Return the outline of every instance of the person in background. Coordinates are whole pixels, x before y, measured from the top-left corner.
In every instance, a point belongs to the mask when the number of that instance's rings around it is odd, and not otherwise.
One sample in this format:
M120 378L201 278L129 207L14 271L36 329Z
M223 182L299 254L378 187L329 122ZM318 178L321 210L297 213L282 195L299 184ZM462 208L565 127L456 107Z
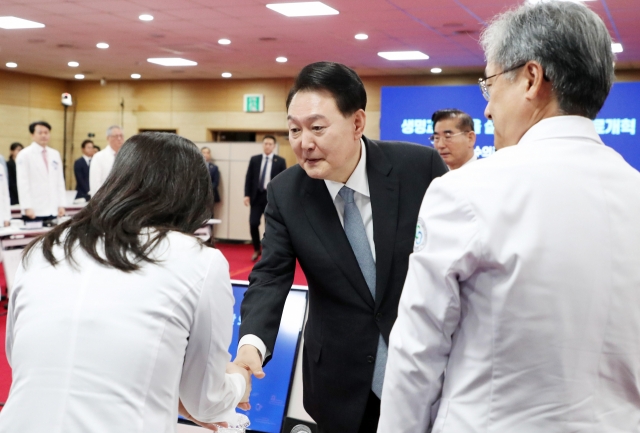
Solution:
M459 168L478 159L474 152L474 147L476 140L476 136L474 129L473 119L465 112L455 109L446 109L436 111L432 116L434 128L434 133L429 139L451 171Z
M14 375L7 402L0 414L0 433L22 432L109 433L117 432L162 433L176 432L178 412L205 425L220 421L233 421L237 404L247 407L251 381L247 371L229 362L228 348L231 343L234 301L227 262L219 251L204 246L192 233L210 218L213 204L210 177L196 145L178 135L163 133L143 133L130 138L102 187L78 214L31 243L26 249L11 292L7 322L6 354Z
M261 254L261 247L259 229L261 219L267 205L267 186L271 180L286 169L286 161L281 157L273 153L276 146L276 138L271 135L266 135L263 140L263 154L252 156L247 171L245 181L245 193L244 202L245 206L250 206L250 231L254 252L251 259L255 262Z
M11 205L14 205L19 203L17 184L16 175L16 158L18 154L24 147L21 143L17 142L13 142L10 147L10 154L9 159L7 162L7 167L9 187L9 191L10 195Z
M31 221L35 220L46 221L65 215L66 193L62 164L59 152L49 146L51 126L47 122L37 121L28 125L33 141L30 146L19 152L16 158L16 174L20 207L25 221Z
M374 433L378 422L388 335L394 322L414 237L420 201L433 178L446 173L446 166L433 148L413 144L370 140L365 137L367 95L362 81L352 69L338 63L318 62L305 66L295 80L286 102L290 143L299 163L275 178L268 186L268 203L265 214L266 228L263 240L264 254L249 276L250 284L242 303L239 349L235 362L250 369L256 377L264 377L262 365L272 358L284 304L292 285L297 258L309 283L309 316L305 328L302 362L304 405L322 433Z
M594 432L619 433L638 432L640 416L640 173L601 140L592 121L603 106L614 80L614 59L608 27L596 13L580 3L554 1L524 4L497 17L482 31L481 42L487 62L485 76L479 83L487 104L484 116L494 121L496 154L436 180L425 195L418 219L418 231L396 322L391 335L379 433L454 432L512 432L525 433Z
M6 227L10 225L11 215L10 190L9 190L8 173L4 166L0 165L0 224Z
M93 197L105 181L109 174L113 166L116 155L124 143L124 135L121 127L117 125L111 125L106 132L106 136L108 144L106 148L94 155L90 169L89 178L90 188L89 195Z
M90 197L89 194L90 187L89 186L89 173L91 161L94 154L94 146L93 141L89 139L85 139L81 145L82 156L75 161L74 166L74 171L77 187L76 186L77 193L76 198L83 198L88 201Z
M94 143L94 147L93 154L94 157L97 153L101 151L101 150L100 146L99 146Z
M208 147L202 147L201 151L210 174L213 191L214 197L214 202L218 203L221 201L218 189L219 185L220 177L218 166L212 162L211 152Z

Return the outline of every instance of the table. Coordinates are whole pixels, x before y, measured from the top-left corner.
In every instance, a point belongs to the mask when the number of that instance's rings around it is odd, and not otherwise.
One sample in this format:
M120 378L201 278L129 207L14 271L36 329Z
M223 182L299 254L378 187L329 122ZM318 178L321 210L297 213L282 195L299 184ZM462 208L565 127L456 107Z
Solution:
M78 213L82 208L86 206L87 202L80 204L73 204L65 207L67 217L68 216L72 216ZM19 204L11 206L11 219L20 219L22 215L21 214L21 208Z

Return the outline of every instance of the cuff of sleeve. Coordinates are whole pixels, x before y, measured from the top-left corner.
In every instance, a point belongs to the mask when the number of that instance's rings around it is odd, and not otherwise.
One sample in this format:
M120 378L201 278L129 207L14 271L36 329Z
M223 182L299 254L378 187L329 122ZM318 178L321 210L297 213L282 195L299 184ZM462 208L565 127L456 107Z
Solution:
M234 402L232 406L235 409L240 402L246 390L246 382L244 378L241 374L237 373L227 374L230 381L233 385L236 392L236 397L234 398Z
M255 347L259 352L261 356L263 364L266 357L271 354L268 352L266 346L262 340L254 334L249 334L242 337L239 342L238 346L238 350L244 345L251 345Z

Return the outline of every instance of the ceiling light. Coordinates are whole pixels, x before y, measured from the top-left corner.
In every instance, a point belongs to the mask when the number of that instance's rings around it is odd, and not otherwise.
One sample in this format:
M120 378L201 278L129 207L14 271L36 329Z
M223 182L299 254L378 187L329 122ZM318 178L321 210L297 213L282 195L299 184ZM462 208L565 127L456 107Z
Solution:
M224 38L223 39L219 39L218 42L219 44L224 45L228 45L232 42L228 39Z
M109 44L102 42L96 44L96 47L100 49L105 49L109 48Z
M141 77L141 75L136 73L132 74L131 73L131 78L134 79L140 79Z
M11 16L4 16L0 18L0 28L5 29L19 29L38 28L42 28L46 26L44 24Z
M363 33L360 33L355 35L355 39L360 40L364 40L368 39L368 35Z
M152 15L148 14L143 14L139 16L139 19L143 21L151 21L155 18Z
M81 74L77 74L74 76L75 78L80 80L85 78L85 75Z
M197 62L181 58L150 58L146 60L149 61L148 62L164 66L193 66L197 65Z
M336 15L340 13L337 10L328 6L321 2L307 2L285 3L267 4L266 7L288 17L311 16L332 15Z
M612 52L615 53L619 53L623 52L623 47L621 43L612 43Z
M232 76L232 74L228 72L224 72L220 75L224 78L231 78Z
M429 56L419 51L397 51L395 52L379 52L378 55L388 60L394 60L392 61L401 60L424 60L429 59Z
M429 71L431 71L431 73L438 74L442 72L442 69L440 68L433 68Z
M17 63L13 62L7 62L6 65L6 67L11 68L16 68L18 66Z
M283 57L281 56L276 58L276 62L283 63L287 62L289 60L285 57Z
M68 61L68 66L71 67L78 67L79 65L79 63L75 61L70 61L69 63Z

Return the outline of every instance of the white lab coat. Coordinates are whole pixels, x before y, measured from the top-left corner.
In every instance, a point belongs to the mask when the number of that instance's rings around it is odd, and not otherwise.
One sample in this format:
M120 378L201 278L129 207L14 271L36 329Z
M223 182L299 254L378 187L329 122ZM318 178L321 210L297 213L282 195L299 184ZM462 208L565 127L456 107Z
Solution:
M7 322L7 357L13 371L13 382L6 405L0 413L0 432L101 433L125 432L146 433L174 433L177 425L178 396L193 417L208 422L229 419L245 390L244 378L238 374L224 374L230 358L228 350L232 335L233 299L227 262L219 251L201 246L190 236L172 232L157 248L153 256L161 261L157 264L144 263L140 271L127 273L100 265L78 248L74 254L77 264L75 270L67 260L54 267L44 260L41 250L35 250L26 267L20 266L10 300ZM61 249L56 247L56 256L61 258Z
M591 121L574 115L543 120L529 130L517 146L504 148L491 157L449 173L432 183L421 206L416 242L391 339L383 394L379 432L526 433L627 433L638 430L640 418L640 173L627 164L618 153L603 145Z
M90 190L90 195L93 196L103 184L106 180L113 166L116 157L116 153L109 144L107 147L96 154L94 156L91 161L89 174Z
M4 226L3 225L4 221L11 221L11 208L9 191L8 180L8 174L6 170L6 166L2 166L0 163L0 227Z
M57 216L59 207L66 207L66 192L62 162L58 151L48 146L46 147L48 166L48 170L42 155L43 147L34 142L18 154L16 158L16 173L19 201L23 215L26 209L33 209L37 217Z

